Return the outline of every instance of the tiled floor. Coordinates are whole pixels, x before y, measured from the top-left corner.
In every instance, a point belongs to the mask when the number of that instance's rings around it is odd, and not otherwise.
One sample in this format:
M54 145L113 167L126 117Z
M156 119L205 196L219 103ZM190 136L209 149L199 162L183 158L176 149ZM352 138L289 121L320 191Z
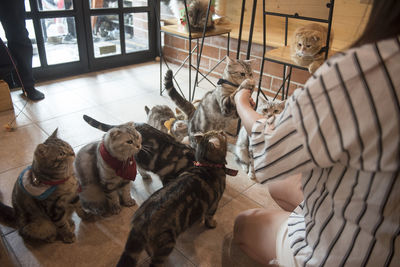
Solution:
M166 96L159 96L158 63L152 62L112 70L78 76L40 84L36 86L46 94L45 100L35 103L30 102L26 104L19 91L12 92L14 111L0 112L0 125L4 125L13 119L15 114L23 110L16 120L17 130L13 132L0 131L0 199L10 206L12 187L20 171L31 162L34 149L38 143L43 142L54 129L58 127L59 136L71 144L77 152L82 145L100 139L103 133L87 125L82 118L83 113L102 121L113 124L129 121L145 121L144 105L168 104L173 107L171 100ZM124 208L120 214L94 222L81 222L78 216L74 216L77 240L72 244L65 244L59 241L51 244L34 245L24 242L16 230L0 225L2 244L0 248L0 266L115 266L123 249L130 227L130 219L138 206L128 208ZM234 246L230 246L231 237L234 220L238 213L246 209L265 206L278 207L271 199L265 185L255 184L241 170L236 177L227 177L227 187L216 214L218 225L216 229L208 230L202 225L196 225L180 236L173 252L168 259L167 266L257 266ZM162 185L157 179L145 184L139 174L132 187L133 196L139 204ZM213 89L210 85L203 82L205 88L197 91L196 98L200 97L206 90ZM187 69L177 77L187 86ZM147 266L149 262L147 254L143 252L140 265ZM238 168L229 153L228 160L230 168Z

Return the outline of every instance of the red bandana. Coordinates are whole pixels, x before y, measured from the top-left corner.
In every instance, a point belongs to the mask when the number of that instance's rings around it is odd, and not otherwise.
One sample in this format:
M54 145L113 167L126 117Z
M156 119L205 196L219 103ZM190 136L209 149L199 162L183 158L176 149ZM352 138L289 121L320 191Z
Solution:
M238 172L238 170L235 170L225 167L225 165L221 164L203 163L205 162L202 163L198 161L195 161L193 162L195 166L200 167L204 166L205 167L211 167L224 169L225 173L226 174L232 176L236 176Z
M102 157L103 160L116 172L116 174L124 179L126 179L134 181L136 177L137 171L136 167L136 163L133 156L129 158L126 162L122 161L119 160L113 157L106 149L103 143L101 143L100 148L100 153Z

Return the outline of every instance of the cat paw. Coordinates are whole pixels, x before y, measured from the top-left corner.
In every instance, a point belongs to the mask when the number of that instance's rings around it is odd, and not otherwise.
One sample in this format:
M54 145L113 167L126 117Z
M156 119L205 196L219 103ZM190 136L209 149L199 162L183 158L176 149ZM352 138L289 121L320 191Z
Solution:
M72 232L68 232L63 234L62 234L61 238L64 243L71 243L75 242L76 238L74 233Z
M248 89L253 90L255 86L255 80L253 79L246 79L240 84L239 89L239 90L242 89Z
M217 224L216 220L212 219L213 218L209 219L206 218L205 221L205 226L208 228L214 228L218 225Z
M115 215L119 214L121 211L121 206L118 204L115 204L111 205L111 206L109 210L110 214Z
M122 201L122 205L128 207L134 206L136 203L137 202L133 199L131 197L130 199L126 199Z

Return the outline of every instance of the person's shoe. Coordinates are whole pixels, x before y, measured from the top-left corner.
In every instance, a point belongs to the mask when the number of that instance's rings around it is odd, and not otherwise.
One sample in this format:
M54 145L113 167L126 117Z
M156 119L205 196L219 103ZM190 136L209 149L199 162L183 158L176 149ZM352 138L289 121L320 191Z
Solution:
M41 92L33 87L31 88L25 88L25 96L29 99L35 101L41 100L45 98L45 95Z

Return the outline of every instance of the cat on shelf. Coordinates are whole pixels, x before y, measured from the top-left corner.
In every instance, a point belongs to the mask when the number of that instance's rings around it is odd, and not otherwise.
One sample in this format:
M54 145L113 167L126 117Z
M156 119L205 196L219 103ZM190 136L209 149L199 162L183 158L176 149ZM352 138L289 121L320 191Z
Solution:
M297 64L301 66L307 67L310 73L314 73L325 60L325 54L327 51L326 43L327 35L327 29L328 28L316 23L311 23L296 29L294 33L293 40L291 47L291 57L293 61Z
M214 23L212 18L214 7L215 6L211 5L208 20L207 19L208 0L187 0L186 3L187 4L188 16L190 23L190 27L191 31L196 32L202 32L207 21L207 29L214 28ZM178 24L184 24L186 20L185 9L183 0L162 0L160 1L170 8L174 15L178 20Z

